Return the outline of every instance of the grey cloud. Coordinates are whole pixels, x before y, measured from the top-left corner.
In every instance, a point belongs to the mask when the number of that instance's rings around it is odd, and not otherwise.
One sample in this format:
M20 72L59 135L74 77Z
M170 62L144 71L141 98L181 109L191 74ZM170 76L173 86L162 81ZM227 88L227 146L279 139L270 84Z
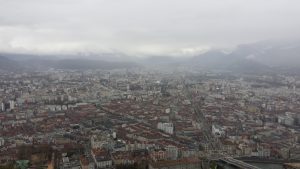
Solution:
M112 52L116 51L130 55L192 55L208 48L223 48L232 47L238 44L273 38L299 38L300 34L299 30L300 26L300 2L296 0L274 0L270 1L252 0L228 0L222 1L214 0L117 0L13 0L0 0L0 50L14 52L39 52L43 53L60 52Z

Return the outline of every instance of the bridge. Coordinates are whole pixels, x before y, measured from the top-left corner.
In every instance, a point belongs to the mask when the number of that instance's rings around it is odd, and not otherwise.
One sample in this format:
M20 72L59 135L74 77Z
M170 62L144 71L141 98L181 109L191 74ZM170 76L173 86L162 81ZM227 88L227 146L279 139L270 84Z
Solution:
M241 161L255 163L259 163L276 164L293 163L299 163L300 161L299 159L277 159L267 158L251 157L237 157L236 159Z
M219 161L223 163L228 164L235 167L235 168L248 169L261 169L257 167L241 161L230 157L223 157L225 158L221 158Z

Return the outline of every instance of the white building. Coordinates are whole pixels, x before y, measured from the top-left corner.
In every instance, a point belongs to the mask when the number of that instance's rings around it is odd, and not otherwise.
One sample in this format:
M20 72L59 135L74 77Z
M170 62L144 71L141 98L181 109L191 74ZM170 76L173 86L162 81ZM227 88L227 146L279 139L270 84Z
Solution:
M215 136L220 137L224 135L225 135L225 131L220 127L222 126L216 125L212 125L212 132Z
M112 135L113 139L116 139L117 137L117 136L116 132L113 132Z
M157 125L157 127L158 129L163 131L169 134L173 134L174 132L174 128L173 123L165 123L159 122Z
M10 102L9 100L10 108L12 111L15 107L15 103L12 99Z
M2 101L1 106L1 111L5 111L5 105Z
M107 153L109 152L102 151L104 152L100 152L96 150L92 150L91 154L95 163L97 168L99 169L103 169L112 168L112 160L109 154Z
M109 137L104 136L100 135L96 136L97 135L93 135L91 138L91 146L93 149L102 148L108 148L112 147L112 143L113 143L111 139L109 139Z
M0 147L4 145L5 141L4 142L4 138L0 137Z
M293 117L289 116L278 116L278 123L283 124L289 126L290 126L294 125L295 121L295 119Z
M284 124L288 126L290 126L294 125L294 120L295 122L294 118L290 117L286 117L285 120Z

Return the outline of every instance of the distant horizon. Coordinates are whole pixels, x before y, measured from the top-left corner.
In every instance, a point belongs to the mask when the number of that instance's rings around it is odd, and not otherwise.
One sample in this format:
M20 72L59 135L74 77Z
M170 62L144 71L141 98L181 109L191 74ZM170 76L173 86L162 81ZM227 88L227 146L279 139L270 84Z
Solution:
M238 44L229 48L215 48L213 47L205 49L196 53L190 54L174 54L176 55L168 54L162 54L156 55L152 54L146 55L147 54L141 55L133 55L135 54L130 55L116 51L114 52L101 52L87 51L71 52L73 51L67 52L60 51L54 52L46 52L28 51L18 50L14 51L10 51L0 50L0 55L11 54L22 55L27 56L49 56L53 57L53 56L57 57L55 59L91 59L93 59L89 57L94 57L96 58L92 58L96 60L103 58L102 57L106 55L116 57L114 58L121 57L128 57L128 59L132 59L137 58L135 59L156 58L162 57L165 58L178 58L176 59L185 58L190 58L198 56L211 51L220 51L226 54L230 53L239 47L244 45L248 45L267 42L273 42L277 43L282 42L295 42L299 43L300 42L300 38L291 38L287 39L269 39L257 41L254 41L246 43ZM125 58L121 58L119 59L126 60L126 58ZM88 57L86 58L81 58L83 57Z

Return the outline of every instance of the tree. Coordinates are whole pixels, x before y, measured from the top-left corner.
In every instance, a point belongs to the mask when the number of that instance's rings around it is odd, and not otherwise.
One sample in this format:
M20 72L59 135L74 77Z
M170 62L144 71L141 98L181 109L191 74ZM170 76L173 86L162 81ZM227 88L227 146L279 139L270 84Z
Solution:
M215 161L213 161L210 165L210 169L217 169L218 167Z

